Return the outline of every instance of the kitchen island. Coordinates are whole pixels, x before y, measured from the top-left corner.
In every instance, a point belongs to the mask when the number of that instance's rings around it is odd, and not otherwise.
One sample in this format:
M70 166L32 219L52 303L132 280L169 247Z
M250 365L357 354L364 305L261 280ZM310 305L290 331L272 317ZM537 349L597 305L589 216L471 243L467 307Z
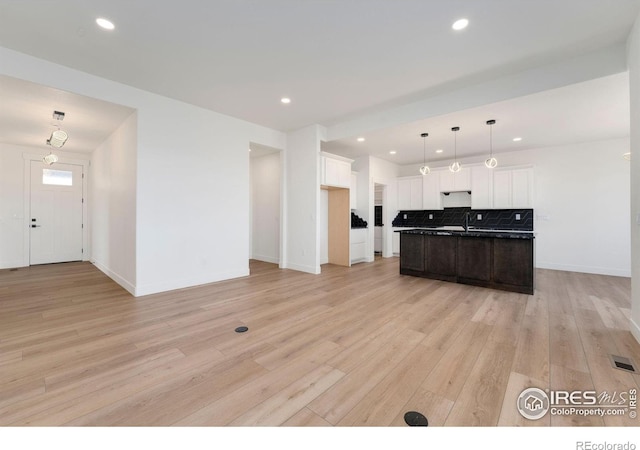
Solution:
M534 233L530 231L470 229L466 231L461 227L445 227L441 228L422 228L400 231L400 274L441 280L529 294L534 294Z

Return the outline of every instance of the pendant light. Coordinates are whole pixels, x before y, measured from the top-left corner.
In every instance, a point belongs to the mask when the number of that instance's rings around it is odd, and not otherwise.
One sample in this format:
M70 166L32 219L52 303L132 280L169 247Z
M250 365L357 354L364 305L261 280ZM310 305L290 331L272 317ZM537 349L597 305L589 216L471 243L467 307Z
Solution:
M491 169L496 167L498 163L495 157L493 157L492 140L492 126L494 125L496 121L494 120L488 120L485 124L489 125L490 131L490 154L489 158L485 161L485 165L486 167Z
M58 161L58 156L50 152L51 153L42 158L43 163L48 164L46 165L51 165Z
M426 175L430 173L430 169L426 164L426 137L428 137L428 133L423 133L420 135L423 139L423 165L419 170L422 175Z
M460 129L460 127L454 127L451 129L454 133L454 162L449 166L449 170L454 173L456 173L460 171L461 167L460 163L457 160L457 133Z

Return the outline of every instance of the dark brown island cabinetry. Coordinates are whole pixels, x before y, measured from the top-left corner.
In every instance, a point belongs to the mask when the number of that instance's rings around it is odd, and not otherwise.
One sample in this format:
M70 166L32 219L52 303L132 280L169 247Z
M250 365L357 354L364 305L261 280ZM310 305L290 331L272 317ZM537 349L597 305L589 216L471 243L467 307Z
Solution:
M400 240L400 274L409 275L530 294L534 294L534 242L533 233L458 232L444 234L420 230L401 231Z

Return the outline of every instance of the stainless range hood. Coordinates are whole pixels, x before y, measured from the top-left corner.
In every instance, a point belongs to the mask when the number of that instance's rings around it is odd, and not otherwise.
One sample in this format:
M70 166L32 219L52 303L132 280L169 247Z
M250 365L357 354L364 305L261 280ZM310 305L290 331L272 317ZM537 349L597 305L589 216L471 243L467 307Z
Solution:
M442 199L442 204L443 208L466 207L471 207L471 191L456 191L454 192L445 192L441 193Z

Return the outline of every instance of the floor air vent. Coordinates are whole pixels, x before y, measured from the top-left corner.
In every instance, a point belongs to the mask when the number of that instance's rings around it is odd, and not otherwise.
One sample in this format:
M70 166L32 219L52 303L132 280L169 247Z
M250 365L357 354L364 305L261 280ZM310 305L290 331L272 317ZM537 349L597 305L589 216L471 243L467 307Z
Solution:
M629 358L624 357L615 355L610 355L611 362L614 368L622 370L633 373L637 373L634 362Z
M406 424L410 426L428 426L428 421L426 417L422 414L418 412L414 411L410 411L404 414L404 419Z

